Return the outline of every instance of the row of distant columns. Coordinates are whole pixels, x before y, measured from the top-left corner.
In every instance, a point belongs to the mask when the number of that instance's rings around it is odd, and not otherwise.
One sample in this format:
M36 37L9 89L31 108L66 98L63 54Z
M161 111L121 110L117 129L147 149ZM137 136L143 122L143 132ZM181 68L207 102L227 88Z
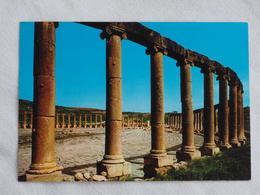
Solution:
M71 128L69 127L78 128L88 128L86 127L93 128L102 128L105 124L103 126L103 120L104 116L102 115L82 114L77 115L75 114L56 114L56 123L55 127L58 128ZM67 118L67 122L65 122L65 118ZM61 117L61 123L59 120ZM73 120L73 124L72 122Z
M105 122L104 115L83 114L63 114L57 113L55 117L55 128L101 128L105 126ZM123 127L131 128L138 127L147 127L147 125L144 125L144 116L140 116L136 115L138 116L123 116ZM23 119L21 124L21 128L32 128L33 122L33 112L29 112L23 111L25 112L22 112ZM65 119L67 119L66 121L65 123Z
M54 67L55 43L55 23L49 22L35 23L35 47L34 76L34 99L32 147L32 162L28 171L27 180L38 178L37 175L41 175L43 179L46 173L50 180L56 180L61 177L61 173L54 160L54 141L55 107L55 90ZM121 39L126 37L125 32L117 28L107 27L100 36L106 39L106 126L105 153L102 160L97 163L97 173L107 172L107 177L119 177L131 174L131 164L124 160L122 152L122 81L121 58ZM147 54L150 54L151 64L151 134L152 134L150 154L144 158L144 168L145 176L149 177L167 171L167 167L173 165L173 157L167 155L165 145L164 114L163 67L163 57L167 52L158 46L152 46L147 49ZM189 160L200 157L201 153L196 148L194 144L194 121L192 98L190 66L194 63L187 58L184 59L179 59L177 64L181 70L181 92L182 114L182 146L181 150L177 155L178 160ZM204 142L202 150L206 153L212 153L217 152L218 148L214 141L214 132L213 71L210 69L203 69L204 77ZM237 119L242 117L242 95L237 96L237 85L230 81L230 124L229 141L234 145L238 144L237 135ZM225 107L221 105L220 110ZM238 107L237 102L241 103ZM241 129L242 122L239 126ZM228 120L227 117L223 120Z
M147 125L144 125L144 116L123 116L123 128L128 127L126 128L140 127L142 128Z

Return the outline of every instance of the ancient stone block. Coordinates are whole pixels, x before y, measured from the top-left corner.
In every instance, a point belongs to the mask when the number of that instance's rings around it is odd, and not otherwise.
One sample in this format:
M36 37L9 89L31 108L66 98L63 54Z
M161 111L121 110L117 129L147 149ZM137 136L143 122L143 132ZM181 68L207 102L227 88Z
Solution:
M56 182L63 181L62 173L61 171L57 171L49 174L38 174L40 175L32 174L28 174L27 172L26 177L26 181L30 181L43 182Z
M187 161L187 162L191 161L195 159L197 159L201 157L201 152L197 150L196 150L192 152L186 152L178 151L176 152L176 156L178 160L178 162L183 161Z
M202 147L200 150L203 156L205 155L210 156L212 156L217 153L220 152L220 148L216 147L212 148Z
M169 155L162 157L144 157L144 165L153 165L155 167L160 168L158 167L168 166L173 164L173 157L171 156L167 156Z
M129 162L124 162L123 165L123 175L130 175L132 173L131 168L131 163Z
M114 177L122 176L123 174L123 165L122 163L118 164L108 164L100 162L97 162L97 173L98 175L102 173L100 172L107 172L107 178Z

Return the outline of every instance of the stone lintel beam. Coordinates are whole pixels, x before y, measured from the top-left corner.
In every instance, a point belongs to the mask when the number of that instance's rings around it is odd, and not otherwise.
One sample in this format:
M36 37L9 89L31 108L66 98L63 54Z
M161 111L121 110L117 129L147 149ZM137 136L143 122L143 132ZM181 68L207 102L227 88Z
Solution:
M99 29L104 30L108 27L110 28L119 29L119 31L124 31L127 35L127 39L146 47L150 47L154 45L163 48L168 51L168 56L174 59L179 60L183 58L189 57L189 58L193 60L195 66L202 68L208 65L208 64L212 64L216 70L216 74L221 74L226 72L225 67L218 62L211 60L207 57L194 51L189 50L178 44L174 41L168 38L162 36L157 32L139 23L135 22L76 22L78 23L89 26ZM230 69L231 71L231 77L233 78L237 77L236 73ZM188 56L187 55L188 52Z

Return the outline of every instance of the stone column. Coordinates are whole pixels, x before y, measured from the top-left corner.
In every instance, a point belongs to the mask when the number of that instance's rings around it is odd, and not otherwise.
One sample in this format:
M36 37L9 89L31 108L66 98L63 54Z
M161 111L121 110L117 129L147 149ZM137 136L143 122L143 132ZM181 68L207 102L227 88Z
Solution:
M102 115L100 115L100 128L102 128Z
M240 143L238 142L237 135L237 115L237 91L238 83L237 79L231 79L229 83L230 85L230 97L229 104L230 109L229 126L229 143L230 143L232 147L236 147L240 146Z
M215 119L214 98L214 93L213 74L214 70L209 67L205 67L201 71L204 75L204 118L203 122L204 128L204 143L202 148L201 149L202 154L205 155L209 155L211 156L220 151L218 147L216 146L214 137L215 133L215 122L214 124Z
M83 115L79 114L79 128L83 127L82 126L81 121L82 123L82 116Z
M64 114L62 114L62 123L61 128L64 128L65 125L64 120L65 122L64 118Z
M127 118L127 126L129 129L130 126L130 122L129 124L130 120L129 122L129 115Z
M142 115L141 120L141 128L143 128L143 119L144 117Z
M27 125L27 112L25 110L23 113L23 127L24 129L28 127L26 127Z
M55 127L58 128L59 128L59 114L57 114L55 115L56 123Z
M165 171L165 167L173 165L173 160L172 156L168 156L166 152L165 145L165 140L164 117L164 97L163 74L163 55L168 53L164 49L156 46L152 48L148 48L145 54L150 54L151 64L151 124L152 144L151 142L152 147L149 156L144 157L144 167L145 177L152 177L163 171Z
M215 134L218 133L219 129L218 128L218 108L216 105L215 107L214 110L215 108L214 113L214 130Z
M228 76L226 75L219 75L217 79L219 80L219 107L218 114L219 112L218 119L219 136L219 140L218 147L222 150L224 150L230 148L231 146L229 143L229 117L228 98Z
M87 116L88 115L84 114L84 128L87 128Z
M27 171L26 178L27 181L62 181L61 167L57 167L55 161L55 153L54 149L55 139L55 91L54 65L55 53L55 23L51 22L36 22L35 25L34 50L34 97L33 118L32 141L32 152L30 169Z
M77 115L73 114L73 128L76 128L76 116Z
M200 151L196 150L196 148L194 144L194 136L193 115L193 111L192 94L192 90L190 66L193 66L193 62L191 60L187 59L183 59L178 61L177 66L180 66L181 78L181 91L182 113L182 119L180 119L180 121L182 120L182 147L180 152L179 150L176 154L178 161L189 161L200 157L201 155Z
M242 85L240 82L238 86L237 101L237 105L238 115L237 113L238 119L237 117L238 123L238 140L241 145L244 145L245 143L244 135L243 122L242 124L244 116L243 115L242 95L243 93L242 94L243 88L242 90Z
M33 124L33 113L32 112L28 113L30 114L30 120L29 127L32 128Z
M92 114L90 114L90 128L92 128Z
M243 144L244 142L245 144L246 138L245 134L244 129L245 131L244 126L244 105L243 107L244 103L243 105L244 99L244 94L243 87L241 93L242 93L241 96L241 110L242 108L241 113L241 126L243 134L242 132L244 140Z
M106 127L105 150L105 154L102 161L97 163L97 172L99 175L103 171L107 173L107 177L109 178L128 175L131 173L131 164L125 161L122 154L122 87L121 52L121 39L126 37L126 35L121 33L119 28L110 26L105 29L101 35L101 38L106 38Z
M197 131L198 130L197 127L197 114L198 113L194 112L194 130Z
M70 114L68 114L68 126L66 127L70 128L71 126L70 118Z

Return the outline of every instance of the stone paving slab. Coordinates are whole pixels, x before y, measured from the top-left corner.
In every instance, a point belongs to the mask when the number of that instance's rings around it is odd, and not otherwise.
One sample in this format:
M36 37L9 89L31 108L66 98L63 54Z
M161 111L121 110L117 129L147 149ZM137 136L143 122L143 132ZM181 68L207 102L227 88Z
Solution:
M102 160L104 154L105 144L105 129L82 129L78 130L82 134L74 134L66 135L62 133L63 129L57 129L55 133L56 138L55 147L56 163L60 166L64 166L63 174L73 176L77 172L88 172L92 174L96 174L96 162ZM136 178L143 177L143 157L149 153L151 148L151 130L133 129L125 129L122 133L123 153L125 160L132 163L132 176ZM31 130L19 129L19 139L18 162L18 176L24 175L26 170L28 170L30 164L31 150L30 135L31 137ZM181 133L172 133L166 132L165 135L166 146L168 154L173 156L176 160L176 150L181 147L182 137ZM203 137L195 134L195 145L199 147L203 144ZM83 133L90 130L90 134Z

